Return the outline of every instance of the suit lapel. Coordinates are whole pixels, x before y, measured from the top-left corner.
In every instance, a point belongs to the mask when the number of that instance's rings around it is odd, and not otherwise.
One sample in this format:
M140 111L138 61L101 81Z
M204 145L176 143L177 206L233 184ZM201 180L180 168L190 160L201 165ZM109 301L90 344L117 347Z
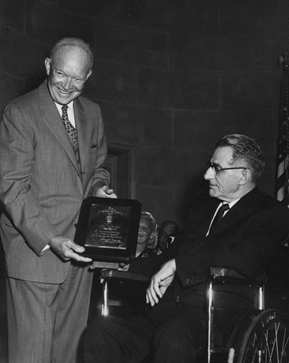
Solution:
M61 146L65 151L68 157L73 165L79 176L81 176L79 170L79 169L69 137L63 125L58 111L49 93L46 81L42 83L39 89L39 93L40 109L43 113L43 120L48 127L50 131L59 142Z
M258 205L262 194L257 186L253 190L241 198L230 210L218 223L213 233L208 236L213 236L219 233L224 232L225 229L230 227L241 218L251 213Z
M205 237L207 233L214 214L217 208L221 201L215 198L213 200L212 197L208 205L205 209L205 214L201 216L202 220L200 222L200 235L202 235Z

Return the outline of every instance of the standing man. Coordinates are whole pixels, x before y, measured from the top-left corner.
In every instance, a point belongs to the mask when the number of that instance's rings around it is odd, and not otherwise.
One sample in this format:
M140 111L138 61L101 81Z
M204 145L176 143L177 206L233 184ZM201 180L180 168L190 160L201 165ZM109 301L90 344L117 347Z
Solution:
M289 212L281 203L269 196L264 195L257 186L257 181L264 169L264 155L256 141L245 135L234 134L226 136L219 141L213 154L204 177L209 182L209 193L196 198L186 224L177 237L178 248L176 257L166 262L152 278L147 293L147 303L151 306L145 316L129 317L100 317L94 321L94 325L88 327L86 338L86 363L115 363L137 363L150 354L151 358L150 362L159 363L173 363L177 362L188 363L197 362L197 356L206 343L206 327L207 315L205 311L207 284L211 268L225 268L234 270L238 276L254 279L266 269L289 232ZM226 296L222 298L222 307L253 307L253 301L249 296L246 288L246 294L242 291L236 292L228 290ZM218 210L225 209L226 205L226 213L219 222L214 223Z
M4 206L4 212L1 217L1 237L5 253L7 274L8 328L9 363L75 363L80 337L86 325L90 298L92 275L88 270L90 259L80 255L85 249L73 241L81 203L88 196L116 198L113 190L109 188L109 174L103 167L107 153L107 146L101 113L98 105L81 96L84 85L92 72L93 54L89 45L77 38L64 38L55 44L49 58L44 59L48 78L37 89L13 101L6 107L0 125L0 199Z

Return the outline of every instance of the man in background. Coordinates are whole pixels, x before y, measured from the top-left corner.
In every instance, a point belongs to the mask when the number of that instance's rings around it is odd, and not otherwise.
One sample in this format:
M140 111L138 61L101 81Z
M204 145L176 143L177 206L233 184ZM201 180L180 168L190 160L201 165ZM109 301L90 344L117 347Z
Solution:
M177 223L173 221L169 220L165 220L161 225L159 229L158 236L158 252L161 253L168 248L169 248L174 241L176 237L179 232L179 227Z
M64 38L55 44L49 58L45 59L47 78L37 89L13 101L6 107L0 125L0 198L5 210L1 217L1 237L5 253L8 280L7 289L9 363L75 363L81 334L86 327L92 279L92 274L88 270L90 259L83 256L84 247L77 245L73 240L81 204L84 198L91 196L117 198L113 191L109 186L109 174L103 167L107 153L106 137L100 109L98 105L81 96L85 83L92 73L93 55L91 47L79 38Z

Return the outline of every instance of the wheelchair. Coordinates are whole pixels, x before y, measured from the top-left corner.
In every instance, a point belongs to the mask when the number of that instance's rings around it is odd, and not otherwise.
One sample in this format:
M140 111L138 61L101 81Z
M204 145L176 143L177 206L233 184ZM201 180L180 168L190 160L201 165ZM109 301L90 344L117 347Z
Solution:
M113 269L103 269L101 272L101 281L103 285L103 301L101 305L101 315L108 316L111 312L115 314L123 314L130 313L137 314L145 305L145 292L151 279L146 276L135 273ZM109 292L109 290L114 290L114 293Z
M230 363L234 362L241 363L281 363L289 362L289 322L288 311L282 311L278 307L265 309L265 292L267 281L267 276L263 275L259 276L256 280L249 280L238 274L232 270L220 268L221 269L212 269L211 276L208 286L208 330L207 359L208 363L213 362L226 362ZM240 309L236 323L227 334L227 340L222 344L218 344L219 338L214 323L216 316L223 308L215 306L214 299L215 290L219 286L225 285L243 286L254 291L255 295L255 304L254 309Z
M220 363L289 363L289 330L288 301L281 307L270 307L265 310L265 292L267 281L267 275L261 275L255 280L249 280L235 271L225 268L211 268L211 273L207 289L207 343L206 352L199 362ZM113 281L117 281L124 289L131 283L136 284L141 283L143 287L149 285L149 279L145 276L117 270L102 270L101 275L103 286L103 297L102 314L106 316L114 305L125 306L126 302L121 301L117 302L110 298L109 286ZM239 289L246 289L248 293L254 300L254 307L242 308L238 307L238 298L234 307L227 308L216 303L216 296L220 296L233 287L237 292L237 298Z

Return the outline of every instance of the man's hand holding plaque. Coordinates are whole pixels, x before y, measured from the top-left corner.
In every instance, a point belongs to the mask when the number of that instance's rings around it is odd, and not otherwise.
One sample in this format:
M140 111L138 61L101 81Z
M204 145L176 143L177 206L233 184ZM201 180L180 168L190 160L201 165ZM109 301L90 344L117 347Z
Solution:
M107 189L102 191L110 196L101 198L95 197L89 197L83 201L81 208L74 241L81 246L84 246L85 250L81 255L91 258L93 261L91 268L119 268L120 264L129 264L129 262L135 255L137 240L141 208L141 204L136 200L119 199L115 198L112 190Z

